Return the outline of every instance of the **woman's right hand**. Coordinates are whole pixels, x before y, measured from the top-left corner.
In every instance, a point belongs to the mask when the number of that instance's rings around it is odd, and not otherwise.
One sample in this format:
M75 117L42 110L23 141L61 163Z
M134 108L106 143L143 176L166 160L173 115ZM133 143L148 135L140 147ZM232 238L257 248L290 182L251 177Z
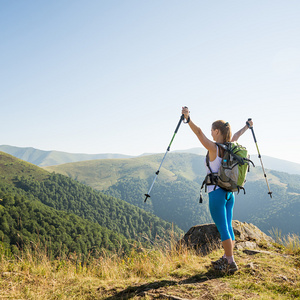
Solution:
M187 120L189 116L189 111L188 107L184 106L183 108L182 106L182 114L183 114L185 119Z

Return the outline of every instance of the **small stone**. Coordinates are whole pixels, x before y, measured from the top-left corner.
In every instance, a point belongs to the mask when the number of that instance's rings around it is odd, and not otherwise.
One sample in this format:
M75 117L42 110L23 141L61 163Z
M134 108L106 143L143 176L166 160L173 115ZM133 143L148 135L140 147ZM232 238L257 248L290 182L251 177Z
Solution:
M284 275L278 275L277 277L282 280L285 281L289 281L287 277Z
M248 268L254 270L255 268L253 262L251 262L245 266L247 267L245 268Z

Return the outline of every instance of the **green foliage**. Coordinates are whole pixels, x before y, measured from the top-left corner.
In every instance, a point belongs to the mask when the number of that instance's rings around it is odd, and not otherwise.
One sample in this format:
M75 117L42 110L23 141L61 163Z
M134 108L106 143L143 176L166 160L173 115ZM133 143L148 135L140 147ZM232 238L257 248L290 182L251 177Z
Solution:
M30 178L21 177L15 185L37 198L43 203L55 209L73 213L92 222L97 223L109 229L124 235L126 238L139 239L144 236L152 240L158 237L162 237L168 235L173 229L178 236L183 232L176 227L172 228L172 224L162 220L157 217L123 201L117 199L103 194L89 187L69 178L59 174L51 174L48 179L40 182L34 180Z
M144 245L150 245L150 241L159 238L166 241L170 236L172 231L176 236L181 235L182 231L157 217L121 200L103 194L62 175L49 173L35 166L19 160L8 155L0 153L0 176L5 179L0 182L0 240L13 254L21 250L38 246L46 250L50 256L64 256L74 252L84 255L98 255L103 249L120 253L127 252L133 243L131 239L140 240Z
M139 207L143 208L148 211L152 212L161 218L170 222L173 222L185 231L189 230L193 225L212 222L208 208L208 199L206 194L204 204L199 205L199 196L200 186L195 182L189 181L183 177L178 176L177 180L168 182L158 180L152 190L152 195L145 204L142 197L149 187L149 183L144 180L139 180L135 178L131 179L122 179L105 191L105 193L115 196Z
M38 245L38 247L47 249L49 257L65 256L73 252L80 253L84 255L96 255L99 250L103 248L113 251L121 250L128 251L129 249L128 241L121 235L97 224L83 219L75 215L61 211L48 207L37 200L29 199L21 192L2 183L0 186L0 196L3 205L0 211L0 238L4 246L11 249L16 252L16 245L20 250Z
M53 167L51 169L68 175L93 187L98 188L107 194L117 197L146 210L168 221L173 222L185 231L195 225L212 221L208 209L208 197L205 193L203 204L199 204L199 197L200 187L205 176L204 156L183 153L170 153L165 160L151 193L151 197L144 203L144 194L147 193L163 155L154 155L124 160L107 160L82 162ZM266 183L260 166L254 168L252 167L245 184L246 194L242 192L237 195L234 213L234 218L241 221L253 223L266 233L273 228L280 228L283 234L293 233L300 234L298 222L300 209L300 176L274 171L267 171L270 186L273 193L273 199L269 197ZM105 184L96 184L96 180Z
M268 190L265 181L247 182L247 195L238 195L235 207L235 218L239 218L239 220L253 223L263 231L267 233L274 228L280 229L284 235L291 233L299 234L300 202L300 195L289 194L284 186L276 185L271 185L271 189L273 197L271 199L268 194Z

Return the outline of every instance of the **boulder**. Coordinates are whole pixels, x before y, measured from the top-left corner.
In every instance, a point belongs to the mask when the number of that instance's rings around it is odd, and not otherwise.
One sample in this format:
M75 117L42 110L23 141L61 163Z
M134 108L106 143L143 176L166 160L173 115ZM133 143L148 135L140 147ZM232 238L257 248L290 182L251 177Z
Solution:
M218 249L222 247L220 235L215 224L204 224L191 227L189 230L179 242L180 246L185 246L196 250L204 255L206 255L214 250ZM235 247L240 250L247 249L253 249L258 248L262 246L271 246L271 243L274 242L272 238L268 236L264 233L257 227L250 223L242 222L235 220L232 223L234 231L236 242Z

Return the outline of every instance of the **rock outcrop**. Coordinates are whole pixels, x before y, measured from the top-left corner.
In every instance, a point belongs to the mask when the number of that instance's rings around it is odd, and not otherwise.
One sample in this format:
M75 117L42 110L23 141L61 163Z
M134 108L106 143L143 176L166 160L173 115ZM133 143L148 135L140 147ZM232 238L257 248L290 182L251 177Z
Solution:
M205 255L216 249L218 249L222 247L220 235L215 224L205 224L203 225L198 225L191 228L179 242L180 245L195 249L201 253ZM245 249L254 249L265 246L271 246L273 239L265 234L257 227L250 223L241 222L234 220L232 224L233 226L236 242L235 247L240 250Z

